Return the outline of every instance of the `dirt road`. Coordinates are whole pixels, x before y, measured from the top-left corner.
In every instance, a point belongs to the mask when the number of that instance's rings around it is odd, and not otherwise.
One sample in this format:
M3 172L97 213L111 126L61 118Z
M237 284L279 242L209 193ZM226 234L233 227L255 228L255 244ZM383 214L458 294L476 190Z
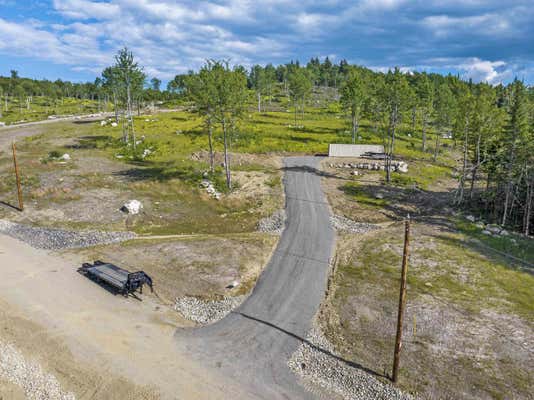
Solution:
M0 281L0 302L3 312L17 317L0 319L0 339L9 328L16 333L2 340L9 340L22 347L38 328L41 332L39 337L31 343L27 353L31 359L38 354L45 362L49 359L57 359L57 365L50 364L50 372L59 374L63 379L62 383L73 390L79 399L125 398L124 392L93 394L99 389L84 381L84 373L75 374L76 371L66 371L67 367L57 352L63 351L74 359L73 365L92 371L93 381L95 374L103 375L99 379L108 380L108 376L115 376L126 384L150 388L146 393L160 394L163 399L227 399L230 392L232 398L247 398L236 385L221 379L216 372L208 373L178 352L173 337L176 327L176 313L165 307L160 307L154 299L145 296L142 301L113 295L76 272L79 260L61 257L34 249L23 243L0 234L0 266L2 277ZM45 337L52 338L62 345L47 350ZM26 321L27 328L13 327L14 323L19 325ZM84 386L90 392L80 391Z
M312 394L297 383L297 378L288 368L287 361L305 336L324 296L334 242L334 233L329 222L330 210L321 190L320 175L316 169L319 159L312 157L292 157L285 160L286 227L273 256L261 276L251 296L238 308L224 319L213 325L193 330L178 330L176 337L179 348L202 363L234 379L259 398L270 399L291 399L312 398Z

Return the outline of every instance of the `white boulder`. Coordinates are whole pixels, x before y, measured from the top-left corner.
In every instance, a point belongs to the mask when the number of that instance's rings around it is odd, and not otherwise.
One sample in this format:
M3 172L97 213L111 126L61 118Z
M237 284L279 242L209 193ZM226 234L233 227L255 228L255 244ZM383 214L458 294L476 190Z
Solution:
M400 162L397 168L398 173L399 172L406 173L408 172L408 165L404 162Z
M72 160L71 159L71 156L68 154L67 153L63 154L60 158L59 156L59 160L68 161Z
M112 122L111 125L112 127L116 127L119 125L115 122Z
M142 154L142 158L144 158L150 155L153 152L149 149L144 149L143 153Z
M468 215L467 214L466 219L471 222L475 222L475 217L472 215Z
M134 215L139 214L140 210L144 207L140 201L136 200L129 200L121 207L121 211L125 212L126 213Z
M107 121L104 120L100 122L100 126L104 126L107 125Z
M501 232L502 228L500 226L496 225L487 225L485 229L493 234L499 234Z

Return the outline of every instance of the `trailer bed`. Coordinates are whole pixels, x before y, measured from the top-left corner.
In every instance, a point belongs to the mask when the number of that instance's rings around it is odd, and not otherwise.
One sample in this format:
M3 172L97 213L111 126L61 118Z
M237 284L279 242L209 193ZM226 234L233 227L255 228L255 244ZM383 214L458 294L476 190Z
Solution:
M84 263L79 270L79 272L97 281L102 281L106 283L126 295L135 292L135 290L140 289L141 293L143 284L148 284L152 290L152 280L144 271L130 272L115 265L110 263L105 263L101 261L95 261L94 264Z
M92 267L87 270L87 273L96 277L120 289L122 289L126 284L128 277L129 272L116 266L112 264L104 264Z

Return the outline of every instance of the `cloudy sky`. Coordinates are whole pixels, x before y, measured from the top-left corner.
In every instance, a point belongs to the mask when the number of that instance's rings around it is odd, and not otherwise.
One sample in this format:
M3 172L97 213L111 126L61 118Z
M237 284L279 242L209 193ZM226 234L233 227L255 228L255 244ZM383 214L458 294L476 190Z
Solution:
M257 0L182 0L112 0L102 1L80 0L0 0L0 75L8 75L10 69L17 69L20 75L47 79L93 80L105 66L110 65L117 50L125 45L131 48L149 76L167 80L190 69L196 69L207 58L225 59L248 66L258 63L285 63L295 58L305 63L312 57L329 57L337 62L344 58L351 62L382 70L397 66L408 69L458 73L464 77L492 83L507 82L516 76L530 84L534 84L534 0L413 0Z

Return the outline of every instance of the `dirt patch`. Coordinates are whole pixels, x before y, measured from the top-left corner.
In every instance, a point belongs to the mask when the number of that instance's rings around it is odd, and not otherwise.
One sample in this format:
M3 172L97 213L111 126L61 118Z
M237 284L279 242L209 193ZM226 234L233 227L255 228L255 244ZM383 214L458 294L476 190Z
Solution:
M322 162L321 166L324 172L322 184L325 192L334 212L358 222L378 223L405 218L408 214L417 217L437 214L442 215L452 214L453 210L450 207L452 196L450 192L456 183L451 177L431 180L424 190L409 181L402 179L405 175L398 173L393 173L394 184L385 185L385 173L378 171L361 170L357 176L352 175L352 169L341 169L329 166L336 163L336 158L325 158ZM343 162L350 163L368 162L369 160L357 158L343 159ZM420 167L423 162L414 161L413 166ZM394 180L399 176L398 183Z
M236 153L230 153L230 165L236 168L251 167L260 165L265 167L269 167L273 169L279 169L283 166L282 157L276 154L258 154ZM191 159L198 161L202 161L209 164L209 151L200 151L192 154ZM224 153L220 152L214 152L214 163L221 166L224 162Z
M107 371L105 375L74 358L66 346L55 337L51 337L43 328L34 323L27 320L13 312L11 307L0 300L0 319L1 339L16 346L25 358L40 365L46 373L52 374L59 382L63 390L74 393L77 399L97 399L108 400L123 398L137 398L145 400L155 400L160 398L157 392L152 389L140 387L125 379ZM12 383L0 379L0 396L4 395L4 399L22 399L26 398L21 387Z
M81 254L89 260L101 259L137 270L145 270L153 279L156 292L168 305L173 305L176 298L187 296L199 297L205 299L220 299L226 296L236 296L248 293L255 284L256 280L270 256L277 242L277 238L267 234L251 234L225 237L211 236L192 237L180 239L154 240L138 240L126 243L81 251ZM234 282L238 282L237 286L228 288Z

